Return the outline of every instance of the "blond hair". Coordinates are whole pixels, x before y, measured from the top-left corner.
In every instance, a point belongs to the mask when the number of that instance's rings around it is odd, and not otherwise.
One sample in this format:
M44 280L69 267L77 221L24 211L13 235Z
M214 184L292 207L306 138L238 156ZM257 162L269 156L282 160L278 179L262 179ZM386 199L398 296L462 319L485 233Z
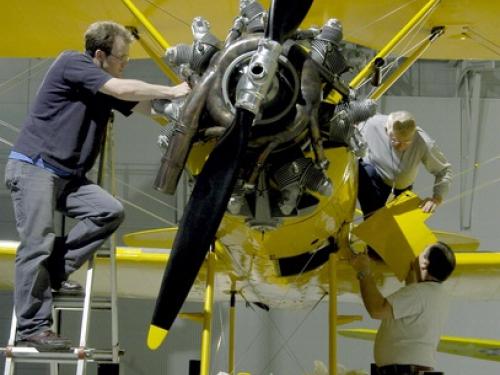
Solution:
M131 33L123 26L117 23L110 21L99 21L90 25L87 29L84 35L85 41L85 49L93 58L97 49L101 50L107 54L111 54L114 42L117 37L122 38L126 43L130 44L134 39Z
M387 131L391 132L403 137L407 137L411 136L415 133L416 129L416 123L414 118L412 114L406 111L397 111L389 114L387 122Z

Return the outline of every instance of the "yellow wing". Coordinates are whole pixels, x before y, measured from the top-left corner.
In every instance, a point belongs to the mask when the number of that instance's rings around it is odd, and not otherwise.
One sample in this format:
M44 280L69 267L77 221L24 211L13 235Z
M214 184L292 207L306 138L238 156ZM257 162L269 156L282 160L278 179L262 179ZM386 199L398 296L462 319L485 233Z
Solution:
M4 33L0 47L0 57L53 57L66 49L82 50L82 34L89 24L98 20L111 19L126 25L141 28L124 4L126 0L46 1L32 0L8 2L2 6L1 17ZM499 60L500 35L497 31L498 14L500 14L500 3L489 0L477 0L472 2L465 0L440 0L422 27L418 27L413 41L424 40L434 26L446 26L447 32L436 47L429 50L424 57L434 59L474 59ZM328 0L316 0L302 26L323 25L328 18L337 18L343 23L345 37L349 41L379 50L427 1L384 0L380 1L365 0L336 2ZM190 26L194 17L202 15L210 22L215 35L223 38L233 21L234 15L238 13L239 0L215 0L210 2L193 0L148 1L135 0L134 3L169 42L175 44L192 40ZM146 58L146 54L137 43L131 52L132 58ZM261 1L266 8L270 1Z
M500 340L466 337L441 336L438 348L439 352L486 360L493 361L500 361ZM376 330L370 329L343 329L338 331L339 334L346 337L364 340L373 341L377 332Z
M447 244L452 248L454 252L470 252L478 250L480 244L478 239L476 238L458 233L449 232L438 230L432 230L433 233L438 240Z
M166 228L154 229L136 232L127 234L123 236L124 243L128 246L137 247L156 248L169 249L171 248L177 232L177 227L173 228Z

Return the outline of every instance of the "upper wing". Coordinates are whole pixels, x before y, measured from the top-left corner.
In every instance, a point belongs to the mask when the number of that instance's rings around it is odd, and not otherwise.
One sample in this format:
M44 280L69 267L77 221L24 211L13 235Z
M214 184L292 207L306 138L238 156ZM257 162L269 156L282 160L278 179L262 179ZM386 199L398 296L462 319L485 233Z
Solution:
M102 20L112 20L127 26L137 27L141 31L139 24L122 0L107 0L65 1L49 0L45 1L31 0L9 2L1 7L1 17L3 26L6 31L0 47L0 57L54 57L64 50L83 50L83 34L91 23ZM231 0L204 1L192 0L155 1L137 0L131 0L135 5L161 33L166 38L172 43L188 42L192 41L191 22L195 16L203 16L211 21L213 30L219 35L225 35L232 22L234 15L238 13L239 2ZM131 49L131 58L144 58L149 56L136 42Z
M1 18L5 32L0 47L0 57L53 57L66 49L83 50L83 34L89 24L98 20L110 19L128 26L141 27L124 4L125 0L48 1L24 0L8 3L2 7ZM424 25L418 27L413 43L424 40L434 26L445 26L448 32L440 39L437 46L427 51L423 58L442 59L474 59L497 60L500 55L500 35L497 31L497 17L500 12L500 3L489 0L477 0L472 3L466 0L441 0ZM335 2L328 0L316 0L302 26L321 25L329 18L337 18L343 23L345 37L349 41L380 50L428 1L422 0L413 1L393 0L374 1L370 0ZM134 4L171 44L192 41L190 26L194 17L202 16L210 22L213 33L223 40L235 17L238 12L239 0L214 0L209 2L193 0L148 1L144 0L135 0ZM130 53L133 58L148 57L137 42ZM270 1L262 1L263 6L268 7Z
M478 0L471 2L464 0L442 0L436 1L437 5L424 24L416 27L416 32L413 43L424 40L429 34L433 27L443 26L446 28L445 35L439 39L434 47L429 49L422 58L433 59L473 59L498 60L500 55L500 36L497 32L497 19L500 12L500 3L487 0ZM360 44L378 50L396 34L429 0L412 1L384 0L374 2L369 0L356 1L330 2L329 7L324 0L316 4L319 17L321 11L327 9L326 13L341 20L343 24L345 37L348 41ZM407 44L403 41L402 45L408 48Z

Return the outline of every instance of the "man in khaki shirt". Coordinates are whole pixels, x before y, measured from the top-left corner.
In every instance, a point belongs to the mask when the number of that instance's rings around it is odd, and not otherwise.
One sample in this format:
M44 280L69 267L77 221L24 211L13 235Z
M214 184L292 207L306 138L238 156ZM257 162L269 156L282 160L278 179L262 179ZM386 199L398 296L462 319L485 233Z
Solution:
M352 266L357 272L363 302L371 317L382 321L376 336L374 347L375 362L377 366L379 375L418 375L423 371L431 371L435 366L435 355L448 310L449 298L442 284L454 270L456 261L454 254L448 246L440 241L427 247L413 262L406 280L406 285L394 293L386 297L382 295L376 285L371 273L369 257L363 254L355 256L351 261Z

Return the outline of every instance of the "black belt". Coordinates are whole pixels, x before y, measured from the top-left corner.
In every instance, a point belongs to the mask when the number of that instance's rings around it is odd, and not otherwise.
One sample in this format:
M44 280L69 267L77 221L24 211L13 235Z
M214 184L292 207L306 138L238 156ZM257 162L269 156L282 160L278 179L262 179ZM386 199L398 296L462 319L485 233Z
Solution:
M430 367L415 365L406 365L392 364L394 365L389 365L378 367L378 374L381 375L417 375L421 372L434 370Z

